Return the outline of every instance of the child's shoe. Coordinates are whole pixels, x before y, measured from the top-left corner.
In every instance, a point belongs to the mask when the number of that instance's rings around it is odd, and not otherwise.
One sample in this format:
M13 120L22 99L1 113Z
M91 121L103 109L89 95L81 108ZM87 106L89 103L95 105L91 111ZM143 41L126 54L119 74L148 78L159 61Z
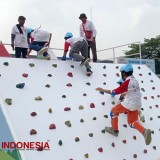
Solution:
M119 133L119 131L115 131L112 127L107 127L106 125L105 130L105 131L111 134L112 134L112 135L117 137Z
M91 61L90 60L89 58L86 58L82 59L82 60L80 64L80 66L82 66Z
M43 47L42 49L38 51L38 54L42 54L48 50L48 47Z
M149 145L151 143L152 139L151 134L151 130L149 129L145 129L144 134L143 132L143 137L144 135L146 145Z

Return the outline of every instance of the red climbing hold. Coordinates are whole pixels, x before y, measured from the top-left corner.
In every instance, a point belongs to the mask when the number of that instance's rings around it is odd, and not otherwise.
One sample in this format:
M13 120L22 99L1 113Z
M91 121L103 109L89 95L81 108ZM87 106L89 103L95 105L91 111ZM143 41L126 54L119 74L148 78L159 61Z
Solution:
M95 107L94 103L91 103L90 106L90 108L95 108Z
M73 76L72 72L68 72L68 74L66 74L70 77L74 77Z
M55 124L51 124L49 127L49 129L56 129L56 125Z
M103 148L101 147L99 148L98 149L99 152L103 152Z
M67 84L66 85L66 86L71 87L73 86L71 85L73 84L69 83Z
M22 76L26 78L28 77L28 74L27 73L23 73Z

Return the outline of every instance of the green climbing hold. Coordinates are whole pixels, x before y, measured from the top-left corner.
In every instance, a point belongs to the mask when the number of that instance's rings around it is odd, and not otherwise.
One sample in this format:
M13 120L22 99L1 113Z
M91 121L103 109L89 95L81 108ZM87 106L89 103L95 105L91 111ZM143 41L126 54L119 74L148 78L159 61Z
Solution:
M57 64L52 64L53 67L57 68Z
M89 154L88 153L84 155L85 158L89 158Z
M49 113L52 113L52 109L50 107L48 110Z
M36 99L34 100L40 101L43 99L39 96L34 98Z
M110 102L114 105L115 105L115 102L114 101Z
M29 64L30 67L34 67L35 65L32 63Z
M84 108L84 106L80 105L79 108L81 110L85 109Z
M12 105L12 99L10 98L6 98L5 101L8 105Z
M65 124L69 127L71 127L72 126L70 121L65 121Z

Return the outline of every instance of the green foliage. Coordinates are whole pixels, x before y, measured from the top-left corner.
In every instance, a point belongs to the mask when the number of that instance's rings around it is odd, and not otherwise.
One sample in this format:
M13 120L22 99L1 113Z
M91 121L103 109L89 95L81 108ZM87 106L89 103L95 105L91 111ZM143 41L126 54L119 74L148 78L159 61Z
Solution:
M142 58L145 59L160 58L160 36L155 37L157 38L145 39L144 38L144 43L141 44L141 50ZM127 51L125 51L125 55L129 55L137 53L139 53L139 44L131 44L131 45L127 47L131 48L131 50ZM131 55L133 56L128 56L128 58L139 58L139 55Z
M0 149L0 160L22 160L22 159L18 150L16 149L15 149L12 151L9 150L6 152Z

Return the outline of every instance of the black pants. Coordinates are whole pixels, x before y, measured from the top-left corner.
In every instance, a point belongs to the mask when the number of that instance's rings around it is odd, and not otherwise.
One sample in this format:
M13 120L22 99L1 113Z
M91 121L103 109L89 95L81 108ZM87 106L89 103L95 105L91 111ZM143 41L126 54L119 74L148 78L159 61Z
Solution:
M88 43L88 58L90 58L90 48L92 50L93 62L97 62L97 56L96 43L92 43L92 41L87 41Z
M27 49L29 48L25 48L15 47L15 57L17 58L21 58L22 55L22 58L26 58L27 53Z

